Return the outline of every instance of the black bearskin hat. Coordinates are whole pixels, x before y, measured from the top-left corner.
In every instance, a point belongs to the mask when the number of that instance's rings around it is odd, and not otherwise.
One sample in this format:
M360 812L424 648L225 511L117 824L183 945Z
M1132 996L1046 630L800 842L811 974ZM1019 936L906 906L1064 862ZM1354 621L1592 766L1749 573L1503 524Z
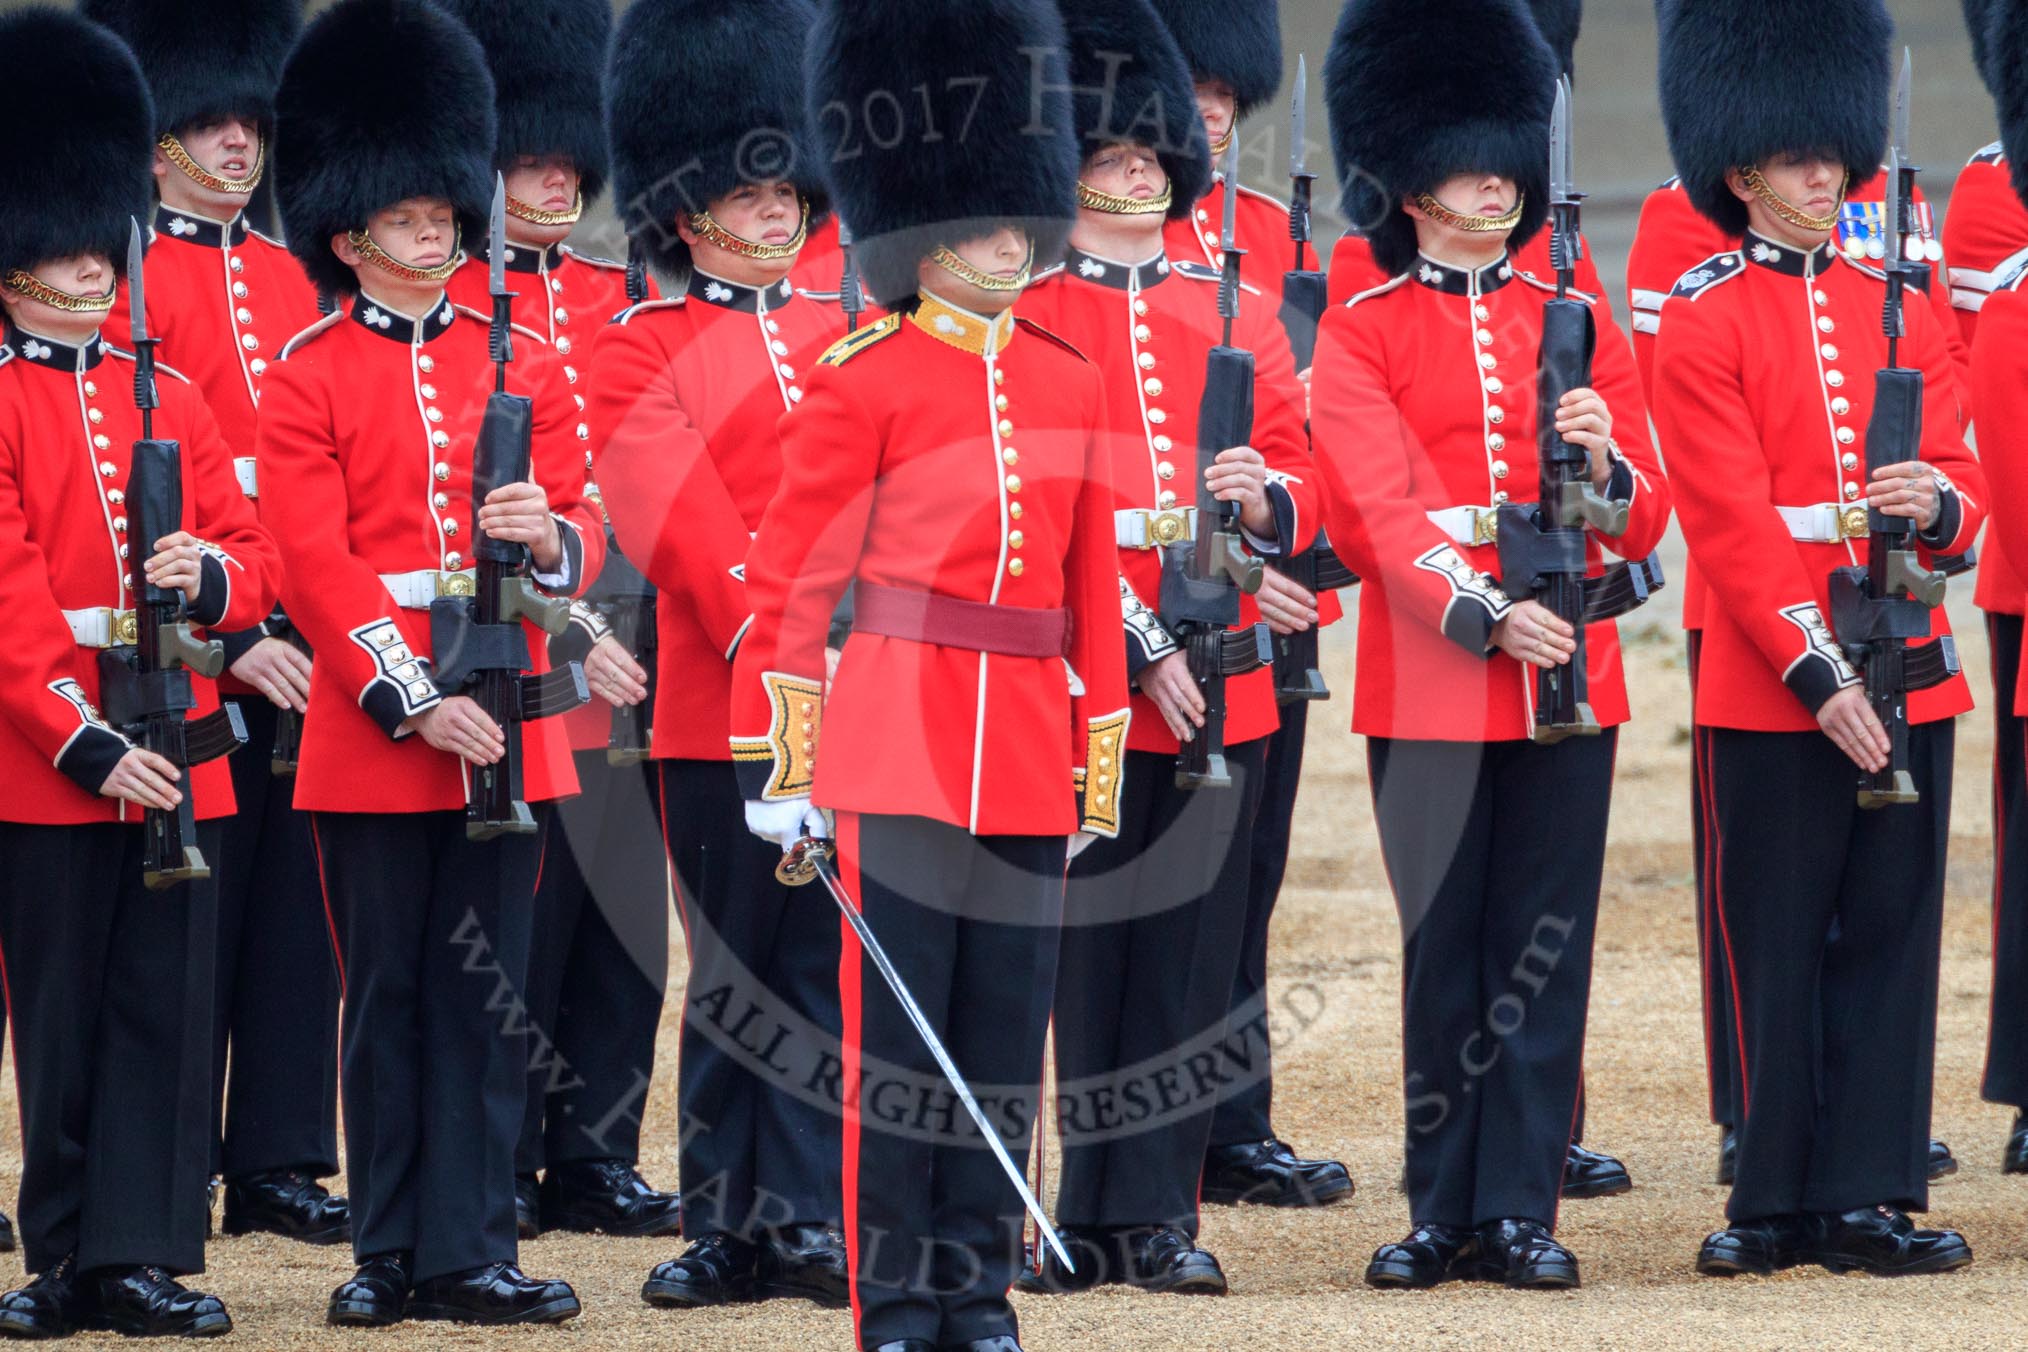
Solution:
M1857 180L1875 173L1888 147L1893 25L1881 0L1676 0L1661 29L1661 103L1671 154L1693 206L1731 236L1745 233L1748 211L1725 183L1729 170L1755 165L1783 152L1817 151L1844 164Z
M826 198L804 112L804 41L814 17L808 0L637 0L621 19L607 75L605 113L615 168L616 207L626 230L666 279L688 272L691 252L675 230L675 220L701 210L744 183L787 178L810 200L813 221L821 215Z
M1454 174L1487 171L1514 180L1522 191L1522 215L1510 243L1517 250L1539 231L1548 214L1549 128L1555 100L1556 61L1521 0L1350 0L1338 23L1325 69L1326 100L1344 213L1354 229L1366 235L1377 263L1391 276L1411 266L1417 249L1414 223L1402 209L1403 200L1433 190Z
M1206 133L1197 106L1191 72L1176 42L1148 0L1064 0L1063 13L1068 40L1070 81L1073 87L1073 118L1081 157L1088 157L1109 142L1136 141L1154 149L1169 179L1173 195L1169 217L1186 217L1212 184L1212 164Z
M519 155L569 155L577 169L586 202L600 194L609 176L609 153L601 100L601 82L612 25L610 0L439 0L448 10L463 20L485 51L494 81L498 134L493 162L504 171Z
M124 271L132 219L147 220L152 205L153 105L140 67L127 47L107 29L68 13L38 6L0 15L0 48L9 63L5 83L9 106L34 112L33 118L15 117L13 147L0 174L0 272L89 252L108 256L117 270Z
M81 13L115 31L133 50L149 83L155 106L157 137L231 115L247 118L267 128L272 126L274 93L281 67L299 26L301 0L82 0Z
M1272 98L1280 87L1284 67L1277 0L1155 0L1155 7L1176 40L1195 78L1224 81L1235 93L1239 118L1248 116Z
M831 197L855 236L860 274L876 302L892 307L916 295L918 262L938 246L958 244L1006 222L1024 229L1034 241L1038 269L1059 259L1074 218L1079 157L1073 132L1063 24L1053 0L821 0L809 41L808 116Z
M1962 0L1966 26L1970 37L1973 60L1982 81L1990 94L1997 98L2001 96L2004 69L1995 64L1994 27L2016 6L2008 0Z
M1530 7L1542 36L1549 45L1562 73L1571 74L1574 70L1574 50L1579 36L1582 18L1582 0L1530 0Z
M311 22L285 64L277 95L275 186L289 248L318 288L333 297L354 291L357 278L330 250L331 236L363 228L373 212L416 196L442 197L453 203L466 239L482 238L495 179L491 158L497 135L492 85L482 49L464 26L428 0L341 0Z
M2002 141L2015 193L2028 203L2028 7L2009 0L1991 0L1986 41L1986 64L1990 69Z

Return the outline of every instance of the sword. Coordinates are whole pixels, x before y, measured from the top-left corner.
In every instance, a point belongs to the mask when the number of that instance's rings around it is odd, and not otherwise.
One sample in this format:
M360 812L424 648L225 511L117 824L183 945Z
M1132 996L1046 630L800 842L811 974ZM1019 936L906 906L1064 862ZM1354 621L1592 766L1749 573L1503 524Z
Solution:
M982 1109L929 1021L907 987L836 871L830 842L806 836L790 848L777 870L777 879L791 885L802 885L814 879L821 881L937 1063L1039 1229L1041 1235L1067 1271L1075 1272L1075 1265L1063 1241Z

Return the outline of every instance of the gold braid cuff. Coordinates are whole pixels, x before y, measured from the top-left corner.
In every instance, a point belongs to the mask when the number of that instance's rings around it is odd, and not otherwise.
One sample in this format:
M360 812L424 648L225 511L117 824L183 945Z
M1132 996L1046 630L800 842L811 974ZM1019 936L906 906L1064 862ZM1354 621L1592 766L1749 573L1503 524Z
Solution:
M1489 233L1510 230L1516 227L1520 220L1525 206L1525 194L1518 196L1515 206L1508 212L1498 218L1460 213L1444 206L1431 195L1424 192L1415 198L1415 205L1433 220L1446 226L1470 233Z
M19 268L0 276L0 286L28 299L64 312L80 314L104 314L112 309L117 293L117 286L100 295L76 295L52 287Z
M246 176L236 179L220 177L205 170L192 158L173 133L166 133L157 141L157 148L188 177L207 190L226 194L243 195L252 193L264 175L266 150L265 137L260 139L254 164Z
M807 238L810 210L806 200L801 202L801 214L796 235L786 243L774 245L747 240L728 231L707 210L692 213L688 219L691 227L701 238L724 249L751 259L769 261L792 258L799 253Z
M1078 797L1080 830L1101 836L1116 837L1119 831L1123 748L1131 717L1130 710L1121 710L1116 713L1089 721L1086 750L1086 764L1073 770L1073 783Z
M416 268L401 263L383 251L364 230L355 230L347 234L348 242L370 263L399 280L413 284L443 284L467 261L461 246L461 230L447 261L429 269Z
M821 682L771 670L761 674L770 709L770 729L763 737L730 739L733 762L764 762L772 765L772 772L761 798L770 802L807 796L812 788L823 713L824 688Z
M1173 201L1173 187L1167 184L1157 197L1140 199L1103 192L1080 181L1077 185L1078 202L1081 207L1104 213L1125 216L1147 215L1167 212Z
M939 245L928 255L929 261L970 285L984 291L1002 293L1023 291L1032 279L1034 254L1032 244L1028 257L1018 274L1010 278L984 271L967 262L948 247Z
M581 188L571 207L562 211L550 211L535 207L510 195L505 197L505 205L508 215L539 226L575 225L581 217L585 206Z
M1743 183L1780 219L1801 229L1814 232L1831 232L1837 229L1840 213L1849 184L1849 174L1845 185L1841 187L1838 203L1830 214L1822 217L1812 216L1791 204L1774 191L1764 178L1756 165L1740 169Z

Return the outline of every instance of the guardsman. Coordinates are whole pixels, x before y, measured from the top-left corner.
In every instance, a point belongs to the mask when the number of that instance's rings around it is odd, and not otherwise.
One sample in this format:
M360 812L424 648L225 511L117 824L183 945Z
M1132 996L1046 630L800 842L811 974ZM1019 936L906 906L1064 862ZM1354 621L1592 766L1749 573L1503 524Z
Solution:
M1313 382L1312 428L1332 541L1363 580L1353 731L1366 735L1380 838L1402 923L1408 1236L1378 1249L1364 1275L1371 1286L1420 1288L1462 1276L1545 1290L1578 1285L1578 1260L1552 1236L1576 1112L1617 728L1630 716L1611 605L1602 605L1661 538L1670 514L1630 353L1602 301L1561 278L1523 271L1508 250L1528 247L1550 214L1550 132L1557 59L1519 0L1355 0L1342 15L1325 78L1347 217L1371 222L1371 254L1390 279L1326 315ZM1588 504L1581 542L1585 623L1518 576L1542 527L1539 448L1577 451L1553 482ZM1558 369L1554 427L1538 428L1539 359L1551 320L1596 331L1591 372ZM1576 677L1579 704L1558 716L1546 702ZM1462 91L1451 72L1462 68L1489 73Z
M1128 1127L1094 1107L1147 1086L1130 1083L1165 1062L1180 1078L1192 1052L1217 1043L1226 1028L1248 907L1249 851L1269 738L1278 720L1271 675L1258 658L1224 682L1223 750L1232 781L1224 788L1184 789L1177 782L1180 740L1205 727L1205 696L1193 676L1179 620L1160 616L1166 560L1193 538L1198 478L1239 508L1239 525L1257 553L1299 552L1314 537L1317 500L1310 486L1300 387L1275 302L1251 290L1239 296L1232 341L1257 362L1251 443L1200 449L1198 430L1209 351L1221 340L1220 271L1166 255L1163 222L1187 218L1210 173L1206 137L1181 52L1148 0L1090 0L1065 9L1080 158L1077 217L1064 267L1036 286L1030 313L1090 357L1106 378L1104 485L1112 504L1135 720L1122 770L1129 805L1117 838L1092 846L1072 865L1055 1012L1056 1073L1063 1152L1057 1215L1074 1247L1075 1274L1046 1254L1025 1286L1061 1292L1111 1282L1176 1293L1223 1292L1226 1280L1214 1255L1197 1247L1199 1186L1221 1080ZM1264 1044L1267 1016L1257 997L1241 1038ZM1250 598L1235 605L1244 632L1261 622Z
M836 823L837 877L934 1033L985 1100L1009 1156L1023 1159L1032 1134L1064 906L1065 847L1120 829L1122 756L1130 730L1101 374L1072 347L1013 311L1036 266L1060 255L1075 199L1076 161L1056 7L1033 0L826 0L811 34L810 106L872 111L813 121L818 151L874 300L894 312L836 345L811 369L781 427L782 481L747 559L746 596L754 617L735 659L730 740L751 829L784 845ZM1016 1181L959 1110L925 1043L855 931L843 933L844 1204L857 1340L864 1352L1019 1352L1008 1286L1021 1263L1023 1218ZM855 621L826 692L826 645L836 600L852 585ZM879 91L923 88L890 125ZM949 132L969 105L977 113L962 147Z
M2028 1173L2028 1037L2022 1029L2028 1014L2028 870L2019 866L2028 832L2028 723L2016 711L2028 585L2007 558L2004 504L1995 499L1994 528L1982 544L1975 599L1985 614L1993 688L1995 862L1993 888L1993 985L1983 1097L2016 1107L2003 1155L2004 1173ZM1967 0L1966 11L1977 66L2003 113L2002 138L1978 152L1958 174L1943 232L1952 301L1960 331L1973 352L1973 412L1981 427L1981 454L1990 476L2000 467L2006 423L2021 407L1994 372L1996 347L1987 344L1984 358L1976 335L1988 296L2001 284L2017 288L2020 267L2028 261L2028 212L2013 186L2015 156L2028 153L2028 126L2008 109L2007 79L2021 80L2019 60L2028 47L2020 14L1997 0ZM1994 390L1996 402L1990 409L1979 400L1980 389Z
M223 1303L174 1279L203 1269L216 889L211 878L144 879L145 813L195 808L197 849L214 868L220 858L218 821L233 811L231 776L215 759L186 768L131 741L116 685L101 672L131 673L142 638L136 582L180 597L192 627L240 630L269 612L279 583L275 546L233 478L232 452L196 389L166 366L152 368L159 405L146 420L138 407L136 358L101 330L149 196L148 162L157 129L145 80L130 51L103 27L37 6L0 18L10 95L40 110L29 134L14 139L0 203L0 601L10 626L0 659L0 960L13 1020L23 1135L20 1225L30 1283L0 1297L0 1336L58 1338L89 1325L132 1335L223 1335L233 1324ZM180 529L129 540L128 477L144 434L179 447ZM184 669L198 718L219 709L213 681Z
M525 998L529 1016L528 1093L516 1163L517 1224L524 1240L550 1228L631 1236L675 1234L678 1224L676 1196L650 1187L637 1171L641 1122L651 1078L667 963L667 870L658 841L653 791L638 766L608 764L607 751L614 703L602 696L564 719L581 791L548 816ZM577 252L565 242L610 175L600 90L612 12L606 0L456 0L448 5L486 49L495 87L498 134L493 162L505 181L508 247L503 256L519 319L544 337L561 365L579 423L588 423L590 348L602 325L628 306L624 265ZM588 682L602 692L646 675L609 629L580 610L585 624L554 645L551 658L582 654ZM452 303L489 314L487 242L475 239L448 289ZM592 478L588 440L582 468Z
M475 638L438 653L435 632L469 614L479 536L527 547L534 588L553 596L575 594L603 561L603 529L584 496L582 423L561 370L528 332L514 337L506 391L530 398L533 477L474 496L475 443L496 379L487 316L452 305L443 289L482 224L495 181L493 92L482 49L456 20L422 0L342 0L311 23L288 60L277 97L277 196L291 250L337 309L288 343L266 376L258 437L263 516L284 543L289 613L318 653L294 801L310 813L344 984L341 1066L357 1276L334 1291L327 1316L334 1324L379 1325L410 1317L492 1323L560 1321L580 1308L568 1284L525 1277L517 1266L513 1160L525 1096L525 1015L512 1006L526 973L540 837L467 820L468 796L517 744L524 799L539 807L576 790L566 739L553 719L499 726L451 673L490 640Z
M247 723L248 749L231 757L237 812L226 822L219 880L213 1083L219 1140L212 1149L212 1172L225 1180L225 1233L269 1232L314 1243L344 1243L349 1237L349 1207L318 1181L337 1173L337 979L306 816L291 807L291 770L276 771L277 729L306 709L311 665L280 608L250 629L223 636L229 666L219 685ZM237 0L216 4L162 4L136 0L90 0L81 9L129 42L150 82L156 113L154 238L144 267L148 325L163 360L190 377L217 418L246 496L257 499L254 442L260 386L283 341L318 318L315 292L284 246L248 227L244 211L266 171L273 130L273 90L299 18L295 0ZM129 321L125 291L107 324L117 334Z
M1698 448L1672 460L1685 538L1707 585L1695 715L1703 745L1720 945L1738 1013L1730 1052L1740 1064L1737 1166L1724 1229L1707 1237L1696 1264L1703 1273L1765 1272L1802 1263L1894 1273L1948 1270L1971 1260L1956 1232L1915 1229L1906 1212L1926 1206L1936 990L1955 716L1972 705L1967 683L1943 663L1906 695L1906 773L1919 801L1862 809L1857 784L1888 767L1897 747L1833 626L1857 623L1831 605L1833 570L1868 562L1871 519L1912 521L1921 566L1968 547L1986 511L1983 475L1963 443L1954 365L1935 309L1912 294L1899 307L1898 367L1919 372L1924 403L1913 456L1868 455L1876 371L1894 365L1881 322L1890 283L1834 244L1845 188L1858 171L1871 175L1887 150L1891 23L1880 3L1760 5L1680 0L1662 30L1662 101L1673 154L1690 202L1739 244L1684 274L1663 307L1653 369L1655 419L1665 445ZM1907 647L1918 667L1940 651L1933 639Z
M802 126L803 37L812 16L805 0L640 0L624 18L608 81L618 192L630 234L671 286L669 297L626 310L599 335L593 354L591 422L598 477L618 541L657 590L659 684L649 773L664 805L665 869L673 863L689 964L678 1070L684 1254L653 1269L642 1295L658 1307L696 1307L771 1295L800 1295L842 1306L846 1298L838 1107L785 1080L762 1050L777 1027L834 1047L839 1033L837 916L826 905L776 880L780 848L744 830L743 799L729 742L734 663L753 611L745 582L748 547L783 479L776 425L802 402L817 359L846 329L840 310L796 290L793 276L812 221L823 219L825 198ZM749 157L770 136L783 137L772 160Z
M1227 147L1238 123L1271 100L1282 81L1282 47L1276 0L1156 0L1156 7L1192 70L1197 104L1215 158ZM1200 1197L1206 1202L1304 1206L1328 1204L1351 1194L1352 1176L1340 1161L1302 1158L1276 1134L1271 1122L1272 1050L1261 1039L1259 1075L1244 1087L1236 1086L1219 1100L1204 1166ZM1268 929L1286 868L1307 720L1307 702L1282 704L1279 723L1269 741L1249 864L1247 913L1231 1004L1235 1018L1244 1021L1266 1007ZM1291 248L1289 210L1270 196L1237 184L1234 241L1249 253L1248 283L1259 296L1254 306L1280 306L1284 258ZM1227 189L1222 174L1214 173L1212 185L1188 216L1164 223L1166 256L1216 269L1223 265L1219 241ZM1278 571L1268 570L1261 583L1270 601L1291 617L1280 633L1330 623L1343 615L1335 592L1320 598Z

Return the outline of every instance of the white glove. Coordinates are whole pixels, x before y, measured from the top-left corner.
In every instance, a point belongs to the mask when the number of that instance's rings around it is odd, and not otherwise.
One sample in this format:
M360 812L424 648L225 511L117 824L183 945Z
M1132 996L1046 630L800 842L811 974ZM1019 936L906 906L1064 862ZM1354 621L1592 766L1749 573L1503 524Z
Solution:
M1075 859L1101 837L1096 834L1080 830L1069 836L1067 843L1067 862Z
M780 801L746 800L745 816L748 829L759 838L777 843L786 852L805 836L828 838L831 832L824 814L814 806L808 796Z

